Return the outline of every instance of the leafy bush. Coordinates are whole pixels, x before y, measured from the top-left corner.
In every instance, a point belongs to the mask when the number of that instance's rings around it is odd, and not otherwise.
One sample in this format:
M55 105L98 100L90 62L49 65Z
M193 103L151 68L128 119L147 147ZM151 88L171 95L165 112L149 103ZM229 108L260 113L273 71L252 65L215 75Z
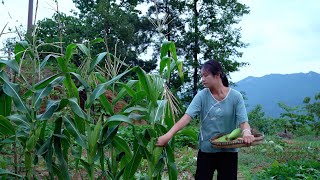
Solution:
M320 176L320 163L315 161L310 160L306 161L302 160L303 161L290 161L287 163L281 164L277 161L276 161L272 164L270 168L264 169L266 170L262 172L253 177L253 179L260 179L258 180L265 179L314 179L318 179Z
M248 113L248 117L249 121L251 127L258 130L258 131L263 133L266 134L275 134L275 133L280 131L280 128L284 127L283 126L283 121L280 119L276 119L270 118L265 117L265 113L261 105L257 105L253 110Z
M175 142L177 147L182 147L186 146L190 147L197 148L198 143L198 139L197 136L199 132L199 129L192 126L189 126L185 128L175 136Z

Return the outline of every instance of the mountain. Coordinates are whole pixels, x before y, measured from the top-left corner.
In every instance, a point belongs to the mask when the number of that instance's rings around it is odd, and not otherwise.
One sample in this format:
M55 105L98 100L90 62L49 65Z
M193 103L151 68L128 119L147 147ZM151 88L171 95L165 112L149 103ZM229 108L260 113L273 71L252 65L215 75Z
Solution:
M248 105L247 110L249 112L258 104L262 105L263 109L267 116L275 117L279 117L282 110L278 105L279 102L282 102L289 106L302 105L305 97L309 97L312 99L314 99L315 94L320 92L320 74L311 71L308 73L280 74L274 74L266 75L262 77L254 77L250 76L240 81L236 82L233 88L241 92L245 92L245 98L248 98L244 102Z

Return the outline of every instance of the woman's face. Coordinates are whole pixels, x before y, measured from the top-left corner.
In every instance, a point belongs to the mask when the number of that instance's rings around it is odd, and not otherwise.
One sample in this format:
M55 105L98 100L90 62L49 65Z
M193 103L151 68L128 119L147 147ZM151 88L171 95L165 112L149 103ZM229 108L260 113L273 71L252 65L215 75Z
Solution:
M215 76L213 75L212 74L210 71L203 69L201 69L201 80L205 87L209 88L213 86L214 86L215 82Z

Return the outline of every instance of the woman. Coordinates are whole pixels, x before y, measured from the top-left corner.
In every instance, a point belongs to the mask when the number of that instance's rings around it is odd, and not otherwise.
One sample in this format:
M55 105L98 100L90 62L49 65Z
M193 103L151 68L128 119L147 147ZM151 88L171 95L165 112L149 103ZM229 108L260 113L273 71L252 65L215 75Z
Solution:
M242 130L242 137L245 143L249 144L254 140L254 136L251 133L243 97L239 92L229 87L229 83L227 78L222 69L221 65L217 61L209 60L201 67L201 75L202 81L205 87L203 90L199 91L192 101L183 117L165 134L157 139L157 146L165 146L174 135L176 133L184 127L194 118L199 115L200 121L199 148L197 162L197 168L195 178L197 180L212 180L214 172L216 169L218 174L218 179L224 180L237 179L238 159L238 148L214 148L209 141L210 138L219 134L228 133L240 126Z

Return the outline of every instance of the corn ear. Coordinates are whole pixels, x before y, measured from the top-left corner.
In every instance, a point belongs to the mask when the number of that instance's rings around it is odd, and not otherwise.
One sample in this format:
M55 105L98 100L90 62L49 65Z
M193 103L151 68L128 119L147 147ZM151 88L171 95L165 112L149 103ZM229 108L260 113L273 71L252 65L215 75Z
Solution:
M154 148L153 153L153 163L155 166L158 162L161 156L163 149L163 147L158 147L158 146Z
M240 137L241 137L241 129L239 128L235 128L237 129L234 129L231 133L224 135L220 137L215 140L217 142L228 142L236 139Z
M229 133L227 138L230 142L231 141L240 137L241 135L241 129L239 128L234 129L231 133Z
M227 137L228 139L228 134L227 134L225 135L224 135L216 139L217 142L227 142L228 141Z

